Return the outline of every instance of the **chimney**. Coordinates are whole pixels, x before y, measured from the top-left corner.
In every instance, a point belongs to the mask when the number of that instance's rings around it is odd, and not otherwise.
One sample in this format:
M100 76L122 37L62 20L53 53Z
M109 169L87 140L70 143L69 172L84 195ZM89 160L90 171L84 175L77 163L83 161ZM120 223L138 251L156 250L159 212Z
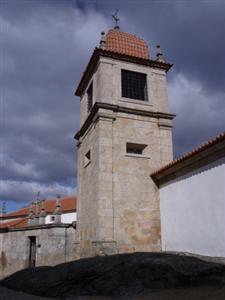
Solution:
M34 203L32 201L29 208L28 223L29 227L30 226L34 225L34 220L35 216L33 211L33 207Z
M35 204L35 219L34 223L35 225L39 225L39 221L40 207L40 203L37 199L34 204Z
M40 204L40 218L39 223L42 225L46 224L45 223L46 212L45 209L45 199L43 199Z
M53 223L57 224L60 224L61 222L61 196L59 195L57 195L57 197L55 209L54 213L55 215L55 222Z

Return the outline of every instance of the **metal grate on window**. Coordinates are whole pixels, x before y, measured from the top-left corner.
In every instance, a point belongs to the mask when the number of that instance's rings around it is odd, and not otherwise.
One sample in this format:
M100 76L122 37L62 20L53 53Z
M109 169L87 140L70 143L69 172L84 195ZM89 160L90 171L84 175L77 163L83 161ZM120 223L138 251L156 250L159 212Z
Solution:
M90 112L92 108L93 104L93 83L92 81L87 91L87 99L88 101L87 106L88 112Z
M147 89L147 78L146 74L125 70L121 70L122 88L122 97L146 101L148 100Z

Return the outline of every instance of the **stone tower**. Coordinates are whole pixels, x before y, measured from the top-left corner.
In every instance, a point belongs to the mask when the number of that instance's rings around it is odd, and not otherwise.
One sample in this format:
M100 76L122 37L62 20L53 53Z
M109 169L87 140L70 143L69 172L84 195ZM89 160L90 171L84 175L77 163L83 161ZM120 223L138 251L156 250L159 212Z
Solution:
M174 116L168 110L166 73L172 65L167 63L163 59L159 46L156 59L150 59L148 46L144 40L128 33L122 32L117 28L108 31L106 36L103 32L100 47L95 49L92 55L75 93L80 99L80 128L76 135L78 151L78 211L77 228L80 257L138 251L161 251L159 198L158 189L150 177L151 172L172 160L172 120Z

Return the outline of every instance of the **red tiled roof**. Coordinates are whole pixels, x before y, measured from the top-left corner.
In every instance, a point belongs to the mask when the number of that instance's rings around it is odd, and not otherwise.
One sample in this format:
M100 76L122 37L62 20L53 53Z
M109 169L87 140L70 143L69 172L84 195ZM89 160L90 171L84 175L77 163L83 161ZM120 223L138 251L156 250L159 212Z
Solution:
M142 39L131 34L117 30L109 30L106 35L106 41L105 48L106 50L118 53L127 55L141 58L145 59L149 59L149 55L148 46L146 42Z
M0 229L14 227L14 228L18 228L27 227L28 225L28 218L22 218L21 220L21 218L16 220L0 223Z
M151 176L153 176L157 175L178 164L181 162L182 162L207 149L213 146L222 141L225 141L225 132L223 132L211 140L210 140L205 143L202 144L196 148L189 152L188 152L179 158L178 158L174 160L168 164L152 173Z
M72 197L66 197L61 199L61 211L63 212L76 211L76 207L77 199L75 196L70 196ZM19 210L11 213L6 214L1 218L5 219L16 218L20 218L26 216L28 216L29 212L29 207L25 207L25 208ZM55 209L56 201L56 199L50 199L45 201L45 209L46 213L53 213Z

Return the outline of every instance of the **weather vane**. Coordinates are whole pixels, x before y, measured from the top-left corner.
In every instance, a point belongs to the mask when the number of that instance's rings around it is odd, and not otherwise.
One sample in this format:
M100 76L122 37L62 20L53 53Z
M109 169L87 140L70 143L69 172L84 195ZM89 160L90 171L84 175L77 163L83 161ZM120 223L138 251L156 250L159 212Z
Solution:
M119 29L119 27L118 23L120 20L118 16L119 9L116 9L115 13L112 15L113 20L114 18L115 24L114 29Z

